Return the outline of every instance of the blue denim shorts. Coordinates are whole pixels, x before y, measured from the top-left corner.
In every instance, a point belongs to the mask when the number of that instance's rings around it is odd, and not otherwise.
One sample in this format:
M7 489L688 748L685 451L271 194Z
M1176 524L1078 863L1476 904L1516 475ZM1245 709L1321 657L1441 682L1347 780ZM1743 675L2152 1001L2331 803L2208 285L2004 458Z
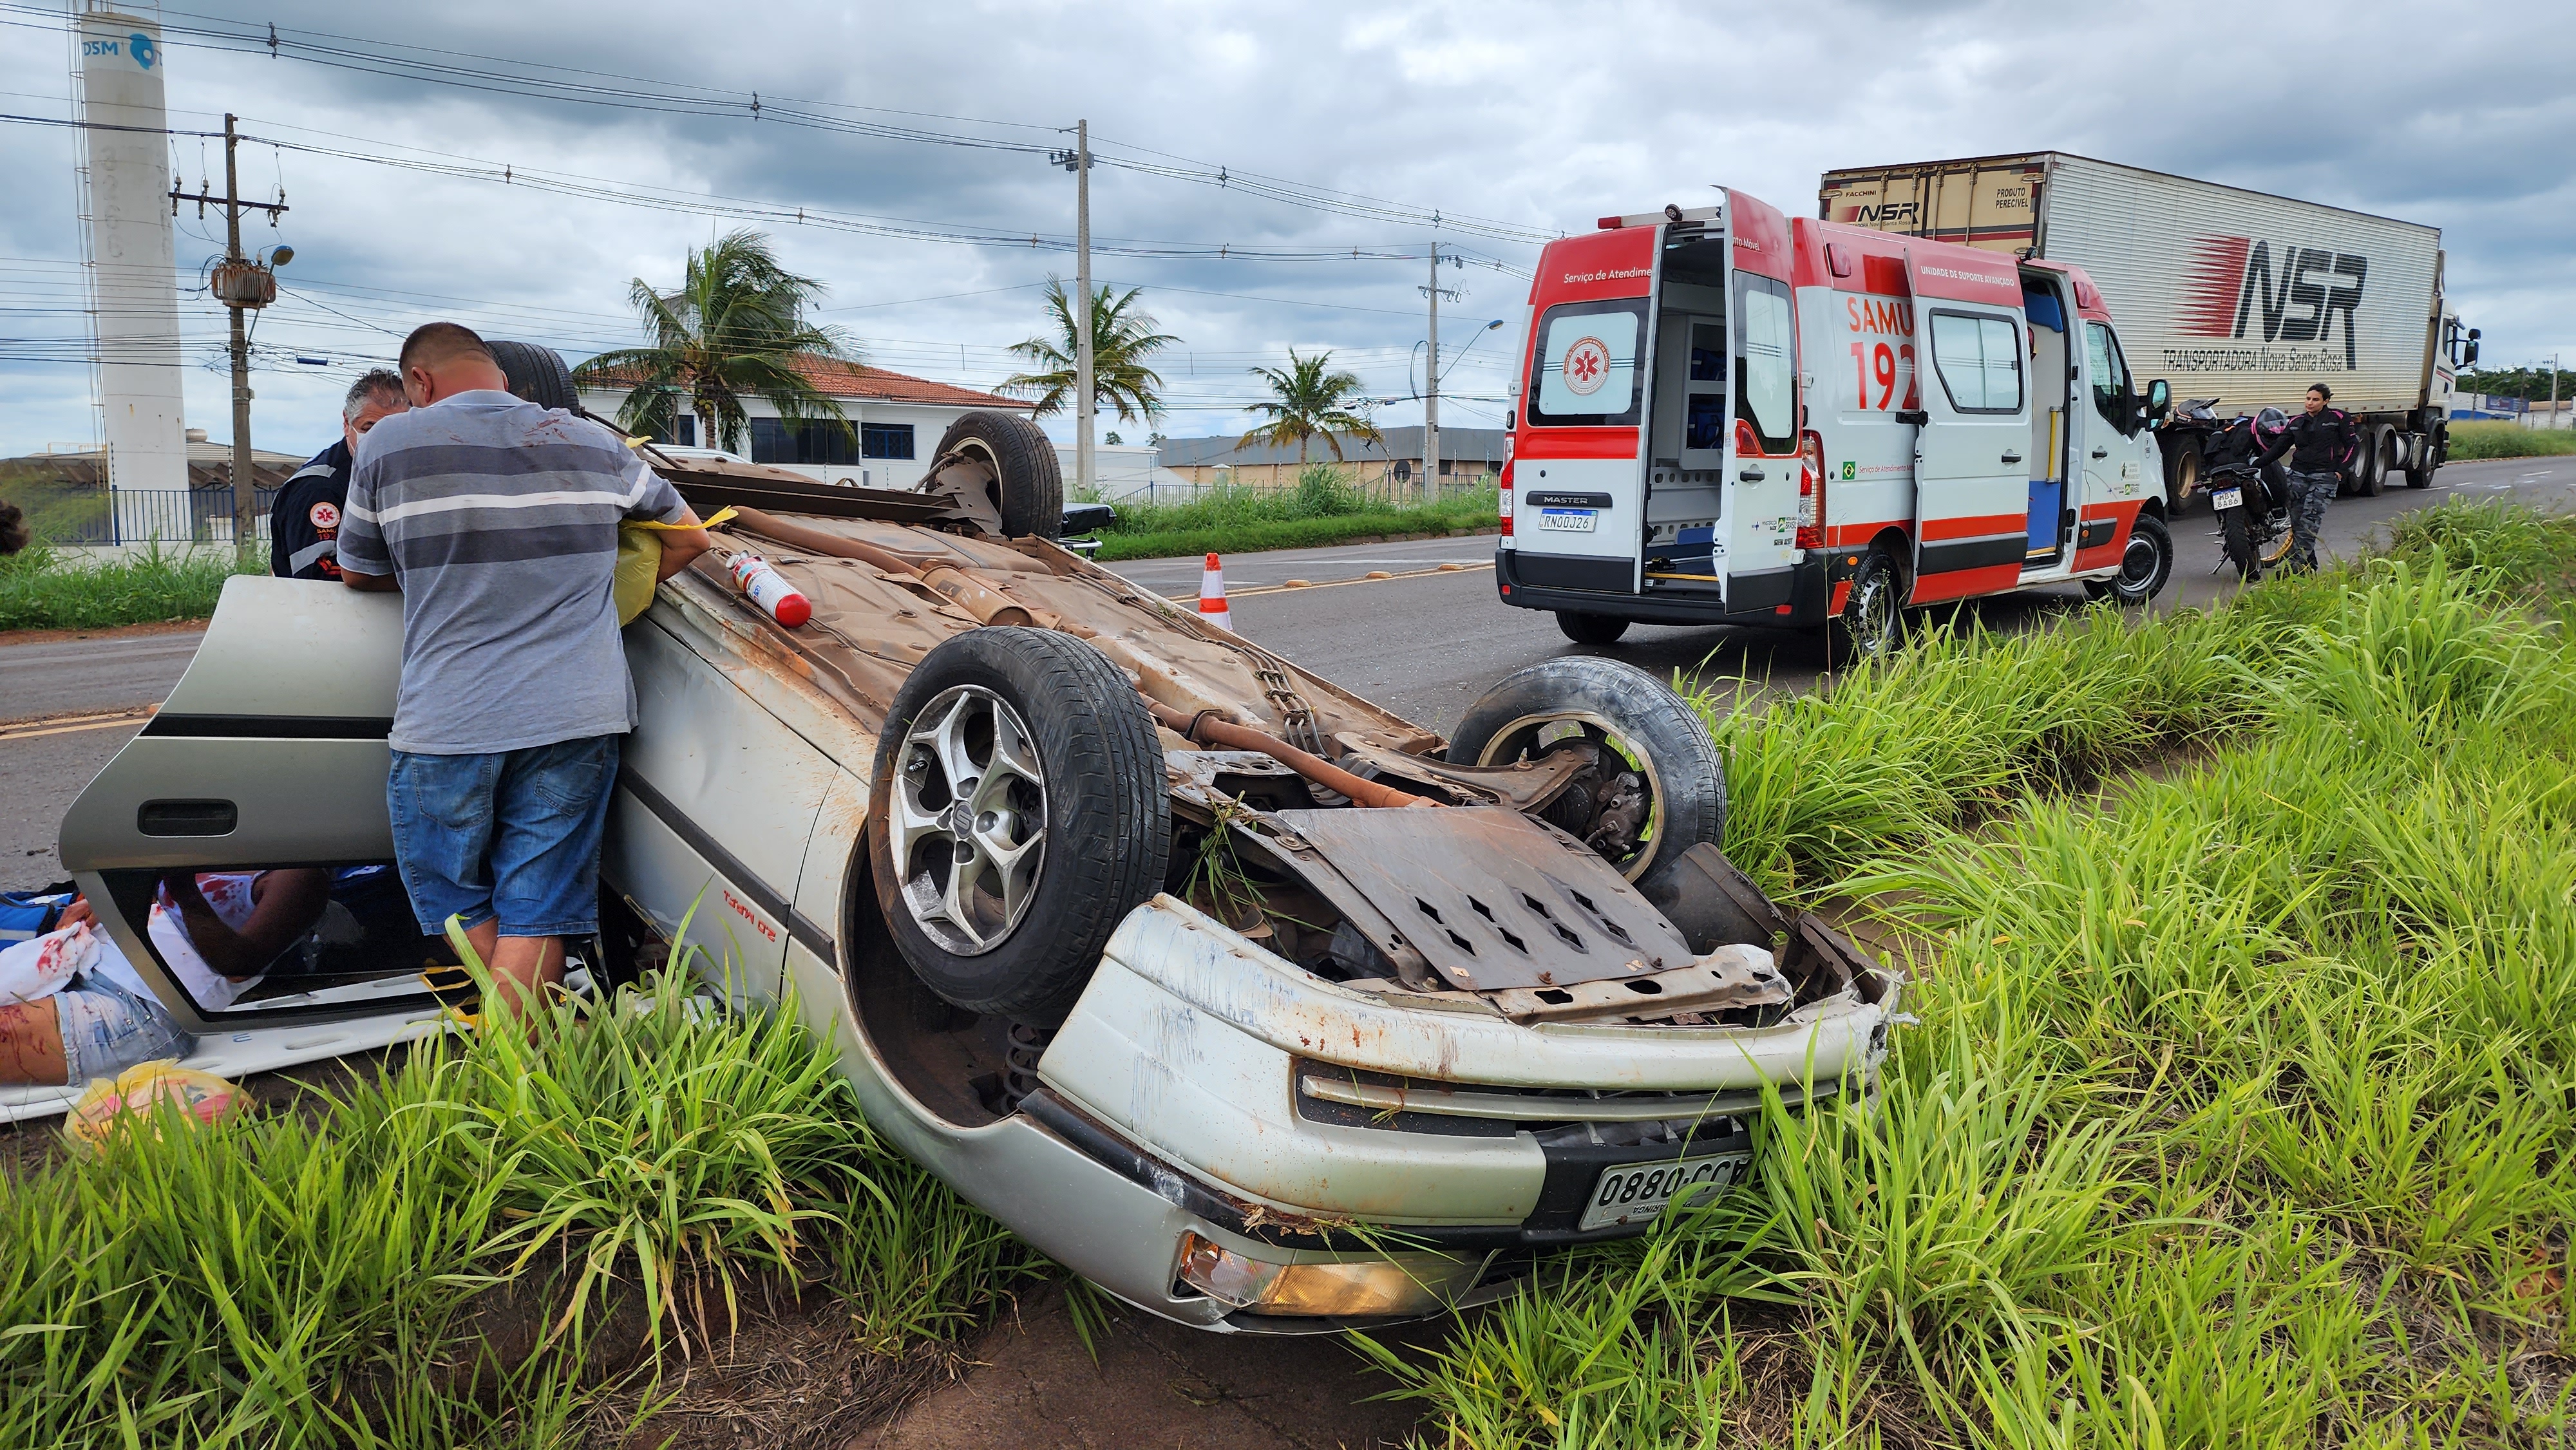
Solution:
M138 995L100 973L84 973L53 996L68 1070L67 1083L73 1086L113 1075L139 1063L166 1058L184 1058L195 1051L195 1039L179 1029L157 1001Z
M501 936L586 936L597 927L597 870L604 823L620 757L621 736L605 735L492 754L437 755L393 751L388 801L400 873L422 932L438 936L452 914L469 928L497 918Z

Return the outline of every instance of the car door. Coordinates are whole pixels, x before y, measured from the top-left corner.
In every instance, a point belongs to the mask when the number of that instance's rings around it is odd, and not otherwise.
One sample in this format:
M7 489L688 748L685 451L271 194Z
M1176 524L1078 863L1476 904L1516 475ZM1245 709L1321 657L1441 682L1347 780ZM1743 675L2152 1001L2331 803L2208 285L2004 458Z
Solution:
M1799 411L1790 229L1782 213L1742 191L1727 192L1727 293L1731 306L1733 419L1725 437L1723 530L1726 608L1732 614L1786 611L1790 603L1797 549Z
M443 942L420 933L395 867L385 788L403 629L399 596L356 592L333 582L235 576L187 670L157 713L76 799L61 824L59 852L116 949L198 1045L190 1064L228 1077L356 1051L433 1029L446 1006L472 1003ZM65 1089L17 1089L0 1096L0 1118L43 1109ZM244 955L285 935L282 950ZM251 912L271 913L247 936Z
M1924 246L1908 248L1909 271L1915 295L1918 348L1929 364L1916 421L1916 582L1913 597L1917 603L2007 590L2018 582L2028 551L2030 392L2020 290L2011 259L1954 247Z

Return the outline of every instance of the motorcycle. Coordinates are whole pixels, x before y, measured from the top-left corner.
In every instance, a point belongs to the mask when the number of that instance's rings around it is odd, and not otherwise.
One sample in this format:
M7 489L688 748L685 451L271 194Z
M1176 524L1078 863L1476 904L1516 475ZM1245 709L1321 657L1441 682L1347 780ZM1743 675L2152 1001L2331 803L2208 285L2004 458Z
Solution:
M2280 409L2267 407L2255 416L2240 416L2210 431L2203 444L2202 491L2209 496L2224 550L2221 568L2233 565L2246 583L2259 579L2265 568L2278 566L2291 547L2290 513L2292 498L2287 472L2278 461L2264 462L2263 454L2288 423Z

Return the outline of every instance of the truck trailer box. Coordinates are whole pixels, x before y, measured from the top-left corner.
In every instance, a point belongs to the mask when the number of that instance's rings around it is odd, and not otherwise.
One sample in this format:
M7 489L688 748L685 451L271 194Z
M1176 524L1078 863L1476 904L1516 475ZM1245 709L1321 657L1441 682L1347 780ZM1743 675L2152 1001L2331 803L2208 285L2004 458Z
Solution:
M1832 170L1821 178L1819 214L1823 219L2077 265L2094 278L2117 317L2139 376L2168 379L2176 396L2217 397L2222 415L2274 406L2296 410L2309 383L2323 381L2369 431L2374 446L2363 467L2368 492L2392 469L2418 470L2426 482L2439 458L2459 337L2442 304L2443 258L2439 228L2056 152ZM2197 474L2187 449L2168 449L2177 470L2177 501Z

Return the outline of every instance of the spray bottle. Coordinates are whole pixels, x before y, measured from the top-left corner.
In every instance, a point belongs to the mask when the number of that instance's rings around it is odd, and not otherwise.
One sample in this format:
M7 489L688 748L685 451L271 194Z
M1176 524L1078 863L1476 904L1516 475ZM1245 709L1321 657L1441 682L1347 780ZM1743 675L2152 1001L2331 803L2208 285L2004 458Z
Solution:
M793 629L805 624L813 614L810 601L773 567L755 553L733 553L726 561L727 571L746 595L783 626Z

